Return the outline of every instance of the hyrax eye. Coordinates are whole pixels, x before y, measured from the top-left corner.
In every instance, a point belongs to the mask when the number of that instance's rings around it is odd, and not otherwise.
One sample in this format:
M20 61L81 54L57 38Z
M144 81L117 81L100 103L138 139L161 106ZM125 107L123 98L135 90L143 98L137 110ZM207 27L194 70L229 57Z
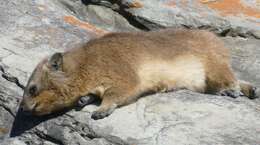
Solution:
M55 63L51 65L53 69L53 70L57 71L59 68L58 64Z
M29 94L31 95L35 95L37 91L37 86L36 85L32 85L29 89Z

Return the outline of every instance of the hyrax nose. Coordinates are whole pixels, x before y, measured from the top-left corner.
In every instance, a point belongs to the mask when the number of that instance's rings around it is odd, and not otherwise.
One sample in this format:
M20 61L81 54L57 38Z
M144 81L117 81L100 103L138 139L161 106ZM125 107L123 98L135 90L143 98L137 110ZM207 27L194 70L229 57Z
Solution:
M22 113L26 115L31 115L35 107L35 103L33 103L27 102L23 100L20 105L20 108L19 108L21 112Z

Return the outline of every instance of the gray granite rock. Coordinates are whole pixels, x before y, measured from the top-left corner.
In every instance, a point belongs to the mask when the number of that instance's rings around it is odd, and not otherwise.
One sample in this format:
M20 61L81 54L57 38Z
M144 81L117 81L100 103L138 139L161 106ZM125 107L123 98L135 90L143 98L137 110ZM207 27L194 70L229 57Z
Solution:
M26 145L26 143L22 141L17 138L8 138L10 139L6 139L1 142L0 140L1 145Z
M137 31L138 29L131 25L129 23L125 18L118 13L109 8L101 6L91 5L86 5L82 4L80 0L76 1L64 0L60 0L60 2L64 4L73 14L74 15L81 20L85 21L95 26L108 31L112 31L114 32L121 31L119 32L126 31Z
M210 0L202 0L198 1L192 0L119 0L113 4L120 8L114 9L122 14L137 27L148 30L161 28L164 27L179 27L194 28L207 29L215 32L221 35L241 36L246 37L250 36L254 37L259 38L260 26L259 28L260 16L259 18L260 10L259 11L260 6L259 1L239 0L232 1ZM99 5L108 5L105 3L100 1ZM101 0L103 1L112 2L109 0ZM112 8L116 6L111 6Z
M244 80L245 80L249 81L253 83L257 86L260 87L260 50L258 46L260 43L260 41L256 39L238 38L228 37L224 37L226 38L223 38L226 43L227 47L231 48L232 58L232 64L233 68L237 74L238 77Z
M228 15L213 7L206 1L199 3L192 1L187 3L182 1L154 0L133 0L111 1L104 6L104 0L95 2L96 5L84 5L78 0L14 0L10 1L0 0L0 64L6 72L18 78L21 84L25 85L33 69L41 59L55 52L70 49L93 38L101 36L111 31L130 31L155 29L163 27L176 27L181 26L190 28L192 27L210 29L220 34L225 42L227 47L231 49L232 55L232 65L237 75L241 79L249 81L260 87L260 40L254 38L259 38L259 28L255 24L258 20L253 13L245 19L236 15ZM0 145L33 145L37 144L50 145L69 145L73 144L86 145L123 145L127 144L146 145L201 144L225 144L229 145L246 144L260 144L260 99L252 100L245 98L234 99L226 97L200 94L184 90L175 92L151 95L140 99L135 103L118 109L109 117L95 121L90 118L91 114L98 106L90 105L78 111L74 109L43 117L26 117L17 112L23 91L20 87L0 76ZM240 6L249 6L257 14L255 1L241 1ZM243 7L242 13L247 14ZM226 37L227 36L241 36L243 37Z

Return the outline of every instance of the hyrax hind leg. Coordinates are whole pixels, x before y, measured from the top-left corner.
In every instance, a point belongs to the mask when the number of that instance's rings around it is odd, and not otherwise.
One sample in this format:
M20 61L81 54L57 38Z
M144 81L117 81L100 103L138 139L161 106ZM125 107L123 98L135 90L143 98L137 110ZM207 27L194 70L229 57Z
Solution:
M236 79L234 73L233 73L231 68L226 64L218 65L216 64L214 69L214 67L210 68L213 70L207 72L206 81L207 87L206 91L209 93L214 94L225 96L229 96L233 98L236 98L240 96L245 96L251 99L257 98L256 88L254 87L250 84Z

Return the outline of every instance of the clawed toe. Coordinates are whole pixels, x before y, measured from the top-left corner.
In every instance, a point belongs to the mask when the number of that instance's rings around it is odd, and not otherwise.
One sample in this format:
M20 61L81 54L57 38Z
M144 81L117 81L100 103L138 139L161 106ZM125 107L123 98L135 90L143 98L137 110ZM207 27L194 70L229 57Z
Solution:
M234 98L236 98L244 95L242 92L230 89L226 90L223 90L216 94L219 95L224 96L228 96Z

